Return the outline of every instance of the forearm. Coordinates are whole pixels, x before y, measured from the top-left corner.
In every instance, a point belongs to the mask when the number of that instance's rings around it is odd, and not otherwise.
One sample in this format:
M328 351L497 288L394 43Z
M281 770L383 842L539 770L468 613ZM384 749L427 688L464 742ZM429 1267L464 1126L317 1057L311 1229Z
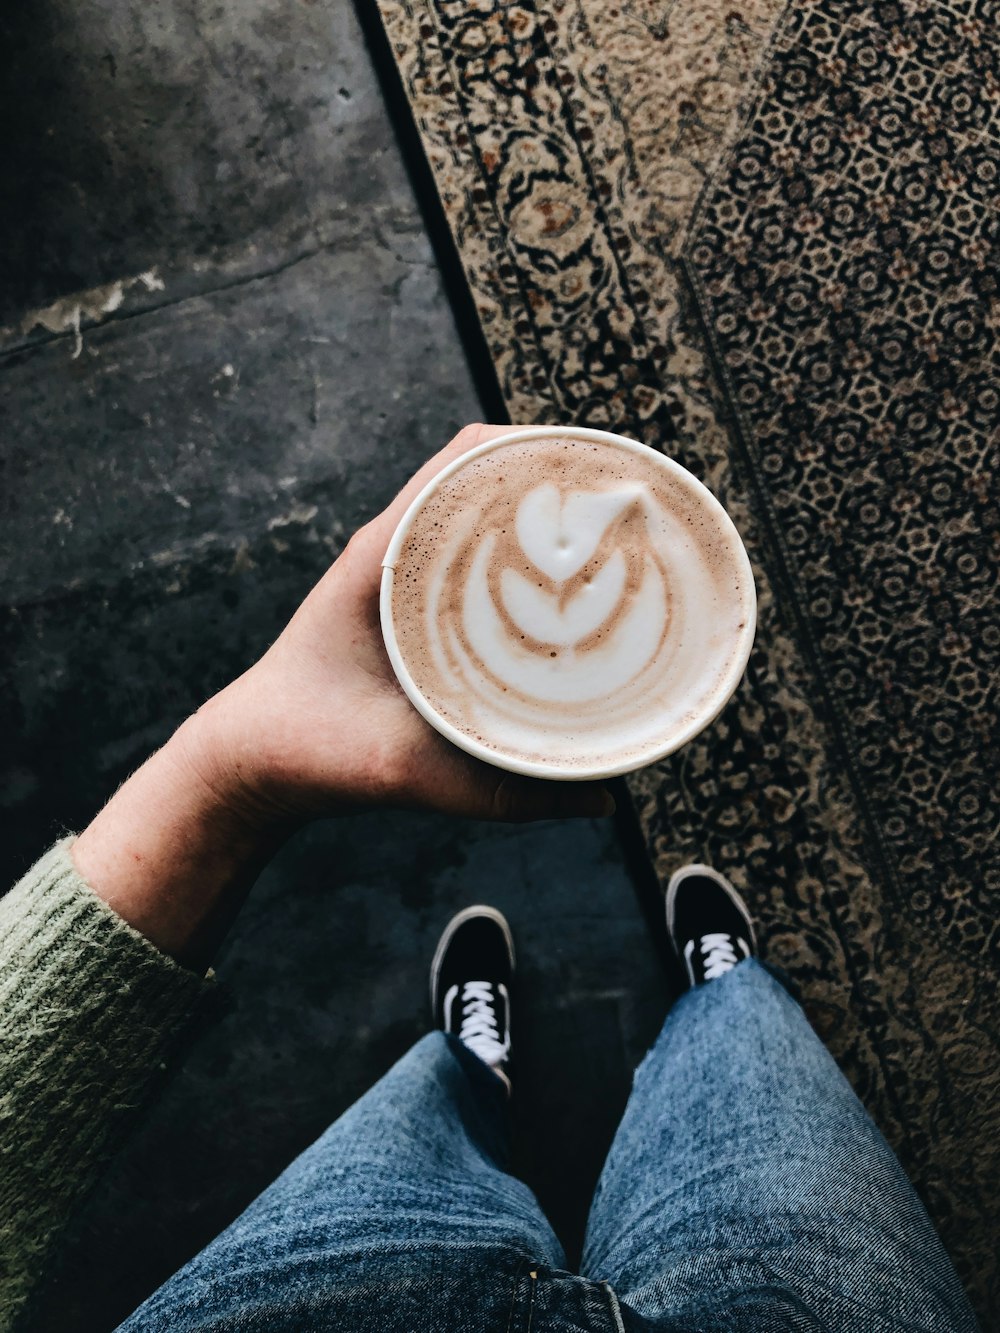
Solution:
M81 875L120 917L162 951L186 967L204 974L258 873L289 833L291 826L263 813L238 812L227 793L210 784L196 756L203 744L204 718L196 714L120 788L71 847L72 858Z
M238 810L229 791L213 784L214 770L205 753L212 707L191 719L120 788L78 839L55 848L0 903L0 1116L5 1128L0 1145L0 1330L4 1330L46 1266L53 1246L127 1123L204 988L203 975L259 870L289 830L272 812Z

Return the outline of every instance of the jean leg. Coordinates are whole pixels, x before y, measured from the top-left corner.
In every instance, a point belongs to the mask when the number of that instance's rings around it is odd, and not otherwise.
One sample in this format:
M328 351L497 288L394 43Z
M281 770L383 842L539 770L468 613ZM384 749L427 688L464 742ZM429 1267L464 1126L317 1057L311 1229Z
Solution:
M512 1286L533 1261L564 1268L564 1253L528 1188L503 1170L507 1144L505 1094L498 1078L454 1038L436 1032L423 1039L280 1176L231 1226L139 1308L121 1327L126 1333L233 1329L304 1330L337 1328L394 1333L504 1326L509 1316Z
M709 1329L936 1330L975 1330L975 1318L925 1210L895 1157L795 1002L761 964L748 959L723 977L685 993L672 1010L656 1043L637 1072L629 1104L600 1179L588 1226L582 1272L609 1280L622 1301L658 1326Z

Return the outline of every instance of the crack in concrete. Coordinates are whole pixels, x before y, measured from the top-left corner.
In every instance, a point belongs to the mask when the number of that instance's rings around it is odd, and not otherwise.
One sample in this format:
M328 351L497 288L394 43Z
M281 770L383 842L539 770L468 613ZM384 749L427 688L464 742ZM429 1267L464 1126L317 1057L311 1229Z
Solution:
M65 296L48 305L28 312L21 320L20 330L31 346L47 340L39 339L31 340L29 336L38 325L57 337L71 333L75 339L72 359L78 359L83 347L81 328L84 318L91 324L103 323L106 316L116 311L122 305L129 290L140 284L148 293L164 290L164 283L154 268L139 274Z
M133 310L121 309L127 292L137 284L143 284L148 294L166 288L155 267L135 276L119 280L61 298L49 306L28 313L18 325L23 336L40 326L48 331L48 335L25 336L0 349L0 365L21 352L47 346L71 336L74 341L73 360L82 352L83 335L88 329L157 313L192 300L202 299L276 277L303 263L339 248L347 248L341 238L306 249L279 263L164 300L151 302ZM389 244L380 226L373 229L378 242L400 262L409 266L419 266L419 262L405 259ZM408 215L388 219L402 232L418 230L417 221ZM0 328L0 337L14 330ZM432 260L428 257L423 266L432 267ZM359 235L352 238L356 244L363 238Z

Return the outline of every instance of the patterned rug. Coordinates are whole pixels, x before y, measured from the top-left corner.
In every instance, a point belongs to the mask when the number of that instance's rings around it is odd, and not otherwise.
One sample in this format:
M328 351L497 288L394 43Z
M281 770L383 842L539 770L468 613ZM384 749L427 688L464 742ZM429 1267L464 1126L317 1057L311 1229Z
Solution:
M544 6L500 0L379 0L383 23L513 420L607 425L667 450L704 479L732 512L754 560L760 595L760 633L744 685L716 725L680 753L630 782L649 855L661 878L692 855L723 867L751 898L772 958L794 976L811 1018L914 1178L988 1327L1000 1312L996 1235L1000 1233L1000 1054L997 722L1000 390L1000 11L997 0L749 2L738 11L712 0L551 0Z

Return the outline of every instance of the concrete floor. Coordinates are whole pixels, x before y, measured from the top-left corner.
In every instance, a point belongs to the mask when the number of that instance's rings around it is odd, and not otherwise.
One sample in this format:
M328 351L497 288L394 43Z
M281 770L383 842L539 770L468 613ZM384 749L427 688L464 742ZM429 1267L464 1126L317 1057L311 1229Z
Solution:
M0 802L4 811L3 872L10 883L61 829L80 827L126 774L197 704L261 653L355 526L381 507L419 462L483 409L375 71L348 0L328 6L260 0L142 6L134 0L54 0L0 18L0 107L6 113L9 207L0 214ZM217 964L225 999L85 1210L61 1275L49 1282L40 1329L107 1330L217 1231L426 1029L426 970L439 930L457 907L485 898L510 915L523 970L515 1158L572 1251L578 1243L588 1196L639 1058L668 1006L668 987L614 828L606 824L501 828L381 811L317 826L295 840L265 873Z

